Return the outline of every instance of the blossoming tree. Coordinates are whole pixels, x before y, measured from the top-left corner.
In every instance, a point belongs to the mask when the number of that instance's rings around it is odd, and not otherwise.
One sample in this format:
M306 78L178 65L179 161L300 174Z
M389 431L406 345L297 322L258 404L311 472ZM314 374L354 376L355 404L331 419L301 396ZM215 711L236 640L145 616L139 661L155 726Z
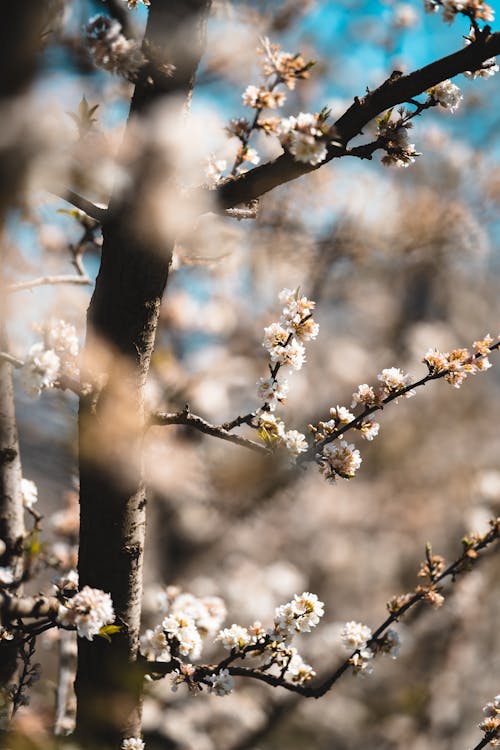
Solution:
M226 125L231 160L210 151L191 127L188 108L203 50L211 1L148 2L148 19L142 43L134 36L131 15L139 1L105 3L107 14L91 17L75 37L65 37L61 6L31 2L29 13L13 9L13 21L20 30L22 56L7 39L3 51L9 63L2 105L8 129L4 159L8 185L1 197L6 262L1 272L0 394L0 643L3 727L16 747L16 716L40 673L33 657L41 639L59 638L59 666L55 728L57 736L74 732L74 741L84 746L141 750L144 746L142 711L145 689L168 682L169 689L224 697L238 690L238 683L264 683L296 698L325 697L344 674L368 675L381 654L395 658L400 651L399 620L424 602L438 608L444 602L443 583L469 570L484 550L494 548L500 536L500 519L494 516L486 529L463 537L461 550L449 564L427 544L419 585L390 599L386 616L374 627L348 619L335 634L345 655L330 666L325 643L318 675L297 649L297 640L320 625L326 607L305 581L282 605L277 600L270 620L227 624L224 600L199 584L196 596L174 585L160 585L153 595L142 597L147 495L162 494L162 473L177 463L176 448L163 437L166 426L176 426L179 444L189 432L256 457L249 471L255 483L271 477L280 487L316 472L332 494L358 474L363 460L356 438L372 443L380 432L377 413L415 395L429 382L440 379L458 390L468 377L488 371L500 337L478 332L470 347L426 345L420 356L426 371L416 379L398 366L381 367L371 382L352 383L343 406L333 390L328 407L307 393L304 433L293 427L285 409L310 350L319 348L322 282L329 264L348 254L337 236L334 255L314 255L310 278L277 287L280 312L251 311L264 322L263 346L251 351L259 370L257 391L227 408L208 392L197 414L169 384L172 369L155 363L154 351L162 352L162 335L175 335L175 310L165 313L162 300L170 270L198 263L188 250L209 213L230 224L257 218L259 198L307 174L303 183L324 174L329 162L350 157L369 161L380 151L384 167L414 168L420 154L408 136L416 118L435 108L454 114L464 99L454 76L489 79L498 69L500 34L492 32L493 10L481 0L424 0L425 11L450 23L466 19L467 30L459 50L408 74L397 70L334 117L330 108L279 116L288 96L311 77L314 63L301 54L287 53L266 35L260 41L261 83L246 85L241 100L251 115L232 119ZM44 521L36 509L37 485L23 474L15 414L13 381L32 399L44 399L49 391L62 390L79 399L79 519L75 492L68 494L66 508L52 516L52 529L65 542L49 549L39 541ZM131 85L130 114L118 148L97 133L98 106L84 98L71 118L75 127L62 146L49 121L33 129L35 111L18 110L38 68L40 51L56 34L71 52ZM49 190L72 207L62 209L63 218L73 221L74 240L45 235L45 246L69 251L75 274L52 273L20 282L5 226L13 208L23 207L32 222L24 192L33 188ZM81 353L77 329L60 315L37 324L37 340L21 352L13 351L15 296L36 287L82 287L93 284L83 259L100 251L99 268L88 311L86 341ZM478 748L497 743L500 724L499 696L486 704ZM408 6L395 6L395 28L408 26ZM210 335L211 316L201 307L194 311ZM49 571L56 577L39 595L38 579ZM200 472L199 480L219 491L216 478ZM203 185L197 171L202 156L206 167ZM309 287L318 292L318 304L305 294ZM270 158L260 165L262 143ZM208 256L198 264L204 268L215 262ZM250 732L246 747L261 736ZM288 272L286 257L275 262ZM217 419L209 420L211 398ZM272 729L275 713L263 726ZM403 226L400 237L412 236Z

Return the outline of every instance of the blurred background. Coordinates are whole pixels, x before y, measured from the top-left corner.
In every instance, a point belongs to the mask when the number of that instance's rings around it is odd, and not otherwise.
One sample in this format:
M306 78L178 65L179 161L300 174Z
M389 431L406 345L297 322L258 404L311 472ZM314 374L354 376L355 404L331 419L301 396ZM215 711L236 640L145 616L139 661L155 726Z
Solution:
M349 404L359 383L375 384L381 368L400 367L418 379L427 371L421 359L430 347L446 351L499 332L499 201L498 79L459 80L464 100L454 115L438 107L417 118L410 139L422 155L407 169L386 169L377 151L372 161L338 160L263 197L256 219L241 221L207 212L193 225L179 222L168 191L137 198L154 232L178 235L148 389L149 406L175 412L188 403L194 412L218 424L259 407L254 383L267 373L267 355L261 344L264 327L280 317L279 290L297 287L315 301L320 337L307 345L307 364L290 378L289 402L278 412L289 428L307 432L307 424L328 418L329 407ZM345 659L338 634L344 621L360 620L374 629L385 617L387 599L413 589L428 540L449 562L460 554L463 534L487 531L489 518L500 514L499 376L495 354L491 371L469 378L459 391L439 380L383 410L379 437L370 444L352 436L364 459L355 480L327 484L314 465L301 472L180 426L149 431L146 455L150 501L144 625L155 625L154 594L158 587L174 584L197 595L221 595L229 610L227 624L271 623L275 607L304 590L316 592L327 608L322 625L295 645L321 675ZM409 71L459 49L470 28L462 16L447 26L437 14L425 15L421 2L360 1L214 2L205 59L200 70L185 134L168 132L168 107L158 109L141 131L131 131L119 156L131 91L129 81L95 67L84 43L83 27L95 13L117 14L127 35L141 37L146 9L123 13L124 3L69 1L53 4L42 63L32 86L6 113L0 149L26 154L11 194L3 272L9 282L71 271L69 244L77 245L86 232L76 217L58 211L72 208L44 190L50 180L64 181L90 199L106 205L112 190L122 190L146 143L153 145L185 186L204 182L203 158L212 154L230 167L239 144L224 131L230 119L251 115L240 98L247 85L260 83L259 37L267 36L285 50L316 61L309 78L288 93L282 116L331 108L333 122L357 96L383 82L394 69ZM398 660L376 659L374 674L364 679L346 674L321 701L299 699L262 685L238 681L233 695L223 698L172 691L169 679L152 685L145 707L145 737L148 748L242 750L246 747L354 750L364 744L377 749L467 748L480 741L481 707L499 691L500 653L498 579L500 560L492 549L473 571L447 587L442 609L416 608L399 628L403 646ZM76 396L48 390L36 402L17 389L24 476L37 482L48 541L57 542L61 519L50 522L76 489ZM76 324L82 340L90 287L54 286L15 293L9 300L10 352L22 358L36 337L32 325L54 316ZM53 720L55 669L47 640L47 665L37 697L19 716L19 727L36 727L41 737ZM99 266L99 230L83 242L85 268L93 279ZM264 162L281 152L278 139L258 133L250 143ZM82 98L98 108L87 132L75 124ZM367 127L363 140L370 141L376 125ZM216 660L215 648L203 657Z

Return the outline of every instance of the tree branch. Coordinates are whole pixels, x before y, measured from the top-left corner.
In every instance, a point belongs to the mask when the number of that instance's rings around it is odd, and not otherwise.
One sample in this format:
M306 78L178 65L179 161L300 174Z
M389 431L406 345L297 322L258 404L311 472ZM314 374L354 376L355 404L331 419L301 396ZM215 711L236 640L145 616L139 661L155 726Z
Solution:
M254 441L229 432L222 426L213 425L202 418L189 412L186 408L184 411L175 413L165 413L159 412L152 415L150 421L150 426L170 425L174 424L190 426L204 433L233 443L260 453L270 454L270 451L265 446Z
M496 32L485 39L481 39L446 57L440 59L407 75L402 75L396 72L374 91L369 92L362 98L357 97L349 108L335 123L336 137L342 142L342 146L329 145L327 158L318 165L295 161L292 155L287 152L273 160L222 184L210 192L222 211L251 201L279 186L317 169L333 159L346 155L345 145L353 138L359 134L368 123L388 109L414 98L440 82L464 72L478 70L484 61L500 53L500 33ZM195 192L205 193L208 188L198 188Z
M401 597L401 603L389 607L390 614L373 632L366 646L369 648L379 640L393 623L398 621L410 609L420 602L424 601L428 593L437 591L438 584L449 577L454 582L459 575L468 570L478 559L481 552L500 538L500 517L490 521L490 530L481 537L472 539L463 539L463 552L439 574L432 576L428 586L417 586L414 593ZM232 666L232 663L259 649L259 644L250 644L240 651L234 651L217 665L201 666L196 668L197 679L202 682L207 676L216 674L223 668L227 668L231 675L251 678L265 683L272 687L279 687L308 698L321 698L332 686L352 665L352 660L361 650L356 650L324 679L314 686L297 684L285 681L282 675L276 675L246 667ZM141 658L140 665L145 674L165 675L171 673L177 666L171 662L151 662ZM265 643L260 648L264 651Z
M85 285L92 285L92 281L87 275L74 275L66 274L68 275L46 276L40 277L27 281L19 282L9 285L6 289L7 294L9 294L25 290L32 289L39 286L48 285L70 284Z
M103 224L108 216L108 209L98 206L69 188L64 188L59 191L52 189L50 192L70 204L82 211L88 216Z

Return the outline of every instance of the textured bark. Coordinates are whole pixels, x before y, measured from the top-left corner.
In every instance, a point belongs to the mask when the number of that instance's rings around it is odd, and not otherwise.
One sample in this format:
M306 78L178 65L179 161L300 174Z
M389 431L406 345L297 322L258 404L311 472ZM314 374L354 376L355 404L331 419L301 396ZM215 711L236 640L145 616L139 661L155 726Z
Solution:
M11 568L17 581L21 580L23 572L23 546L25 534L24 513L21 490L22 473L16 422L11 364L0 360L0 538L5 544L5 551L0 557L0 566ZM5 640L0 642L0 686L10 682L16 671L17 648L12 646L10 642ZM0 350L7 350L4 319L0 323ZM5 313L0 304L0 317Z
M122 630L110 643L98 638L91 642L80 639L76 685L77 699L77 734L93 747L119 747L121 737L140 736L141 717L142 673L136 666L140 620L146 501L140 461L119 478L92 452L88 437L98 433L100 421L104 419L114 386L111 363L106 374L110 379L98 395L80 401L80 447L81 509L79 566L80 586L89 585L110 592ZM110 216L103 229L104 237L101 265L88 315L88 342L97 337L127 363L121 374L127 395L127 416L134 455L141 455L140 435L144 424L143 393L154 343L162 294L166 284L171 253L140 236L134 219L135 201L141 198L139 176L137 183L125 199L111 201ZM177 1L152 0L145 38L153 46L157 61L176 64L175 76L167 77L157 69L148 69L137 82L130 113L142 117L159 97L175 94L189 100L195 73L203 47L205 24L209 6L208 0ZM175 31L182 27L182 46Z
M12 378L12 365L0 360L0 538L5 542L6 548L4 554L0 555L0 566L11 567L17 580L21 579L22 574L23 543L25 534L24 513L21 490L22 472L15 413L14 392ZM0 350L8 350L5 332L5 326L0 321Z

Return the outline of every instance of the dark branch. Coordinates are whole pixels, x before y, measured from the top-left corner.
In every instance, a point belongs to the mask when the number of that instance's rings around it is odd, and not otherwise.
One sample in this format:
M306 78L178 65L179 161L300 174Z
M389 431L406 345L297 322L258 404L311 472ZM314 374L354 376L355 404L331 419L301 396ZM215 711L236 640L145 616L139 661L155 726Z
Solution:
M222 426L213 425L197 415L191 414L187 409L183 411L175 413L163 413L159 412L152 415L150 419L150 425L154 426L169 425L173 424L190 426L204 433L247 448L260 453L269 454L270 452L265 446L254 441L229 432Z
M315 166L302 162L295 161L291 154L285 153L275 159L229 181L212 191L220 209L226 209L249 202L280 185L298 178L321 167L333 159L346 155L345 145L361 132L368 123L388 109L402 103L407 102L446 79L451 78L461 73L480 69L484 61L500 53L500 33L498 32L465 47L457 52L436 61L418 70L406 75L395 73L378 88L368 93L362 98L355 98L354 102L344 114L335 122L336 136L344 146L329 145L327 158L320 164ZM205 192L207 188L198 188L200 192Z

